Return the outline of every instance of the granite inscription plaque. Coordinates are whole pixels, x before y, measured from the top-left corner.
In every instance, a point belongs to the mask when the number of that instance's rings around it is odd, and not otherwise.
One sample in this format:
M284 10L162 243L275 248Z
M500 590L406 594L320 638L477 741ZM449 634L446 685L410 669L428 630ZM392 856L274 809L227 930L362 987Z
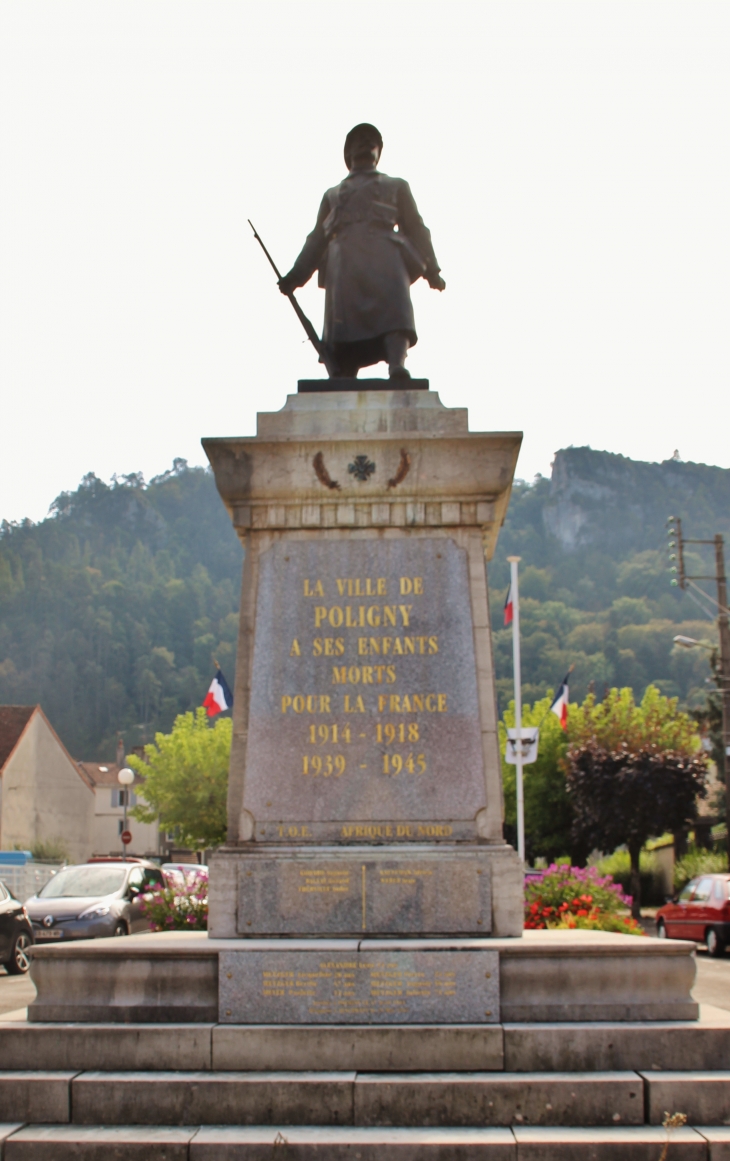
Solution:
M499 1023L499 952L477 948L470 950L402 950L344 951L320 950L222 951L219 955L219 998L220 1022L249 1024L284 1023L329 1024L376 1023Z
M254 821L256 842L291 843L431 842L475 838L475 814L486 805L466 553L448 538L398 538L280 541L261 555L255 629L244 806Z
M349 848L346 858L329 855L315 856L300 852L283 858L255 856L240 871L238 906L238 928L241 934L274 935L286 934L358 936L369 931L384 934L420 934L425 931L440 935L489 933L491 926L490 862L486 854L477 850L448 853L432 849L410 848L409 857L392 858L392 847L382 852L374 848Z

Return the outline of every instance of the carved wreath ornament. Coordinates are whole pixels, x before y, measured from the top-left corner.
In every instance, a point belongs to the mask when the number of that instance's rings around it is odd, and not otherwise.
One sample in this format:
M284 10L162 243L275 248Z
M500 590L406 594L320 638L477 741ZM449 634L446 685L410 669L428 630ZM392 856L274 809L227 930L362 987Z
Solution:
M363 453L354 457L353 462L348 465L348 473L361 482L366 482L376 470L376 464ZM323 453L319 450L313 458L313 468L318 479L323 486L332 490L341 490L341 486L338 481L332 479L325 465ZM395 488L404 480L410 470L411 460L409 453L403 447L400 451L400 460L398 468L395 474L388 482L388 488Z

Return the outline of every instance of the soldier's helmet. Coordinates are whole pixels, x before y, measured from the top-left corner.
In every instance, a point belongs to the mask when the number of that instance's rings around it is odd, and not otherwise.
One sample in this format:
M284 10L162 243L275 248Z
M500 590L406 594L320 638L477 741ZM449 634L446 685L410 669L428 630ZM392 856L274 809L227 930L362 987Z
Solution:
M362 139L367 140L369 144L376 144L381 152L383 147L383 140L379 131L374 125L367 123L361 123L352 128L349 132L346 137L344 148L344 156L346 163L349 167L349 160L352 149L356 142Z

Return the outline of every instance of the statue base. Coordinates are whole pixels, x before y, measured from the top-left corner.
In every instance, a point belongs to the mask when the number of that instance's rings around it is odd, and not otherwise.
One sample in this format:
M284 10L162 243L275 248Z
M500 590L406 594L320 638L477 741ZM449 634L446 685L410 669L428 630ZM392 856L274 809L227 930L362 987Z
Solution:
M390 379L342 377L335 377L327 379L298 380L298 393L307 393L345 391L412 390L429 390L429 379Z

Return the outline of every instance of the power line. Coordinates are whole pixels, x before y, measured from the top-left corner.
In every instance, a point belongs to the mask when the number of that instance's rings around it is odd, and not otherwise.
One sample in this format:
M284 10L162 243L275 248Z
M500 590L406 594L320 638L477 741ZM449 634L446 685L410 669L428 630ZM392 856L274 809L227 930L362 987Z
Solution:
M714 623L715 619L714 613L712 613L704 606L701 603L693 593L688 590L685 590L686 594L697 606L703 613L709 619Z
M730 614L730 610L723 605L715 598L708 594L696 584L693 578L685 577L686 581L709 602L711 603L714 608L723 613Z

